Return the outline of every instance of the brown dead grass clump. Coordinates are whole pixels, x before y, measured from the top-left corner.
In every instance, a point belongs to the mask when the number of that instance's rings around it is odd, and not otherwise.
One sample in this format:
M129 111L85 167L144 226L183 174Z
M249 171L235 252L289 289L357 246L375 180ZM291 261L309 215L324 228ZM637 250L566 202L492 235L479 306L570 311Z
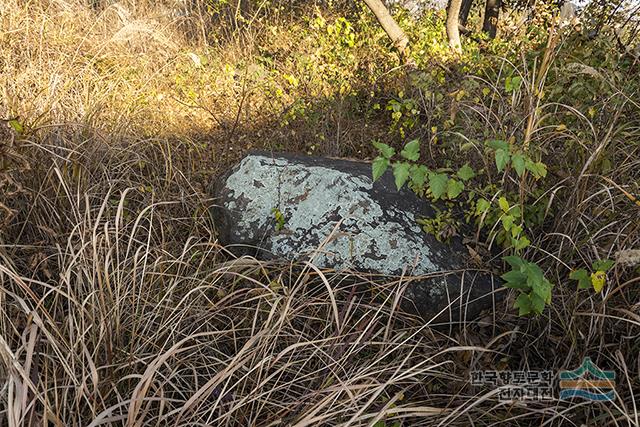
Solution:
M371 91L396 78L392 57L376 29L365 42L357 38L348 55L334 55L333 43L352 43L349 26L309 4L270 9L201 2L107 2L3 0L0 9L0 235L0 424L9 426L188 425L261 426L370 425L374 426L455 425L639 425L637 408L640 385L640 283L631 263L615 266L604 294L578 292L566 279L571 268L619 253L633 255L640 246L638 208L630 198L638 192L638 119L633 117L633 98L621 87L617 96L630 98L617 116L588 138L539 126L531 140L551 153L554 146L575 142L596 153L602 143L617 165L606 174L597 168L602 158L556 159L574 164L549 190L551 211L559 204L564 208L533 241L546 275L557 283L552 304L539 319L518 318L508 301L478 320L440 329L399 309L403 281L377 283L359 275L315 270L313 266L263 262L248 257L236 259L218 244L209 209L214 202L208 192L212 178L249 148L283 149L311 153L367 157L372 137L388 133L389 122L379 118ZM500 400L500 387L471 387L469 374L476 370L573 370L585 356L617 372L615 401L607 404L557 399L521 402ZM515 95L478 108L461 101L460 114L478 114L491 126L527 123L513 112L519 98ZM366 17L353 19L362 31L371 31ZM552 114L557 105L545 104L543 114ZM353 13L353 4L342 5L346 13ZM433 144L436 156L444 146Z

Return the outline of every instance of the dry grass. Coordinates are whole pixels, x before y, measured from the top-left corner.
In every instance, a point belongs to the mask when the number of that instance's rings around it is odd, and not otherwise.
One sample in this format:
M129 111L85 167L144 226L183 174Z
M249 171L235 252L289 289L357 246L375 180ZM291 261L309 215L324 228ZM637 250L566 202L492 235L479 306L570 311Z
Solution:
M360 275L316 270L313 266L267 263L249 258L234 259L219 245L208 209L214 202L206 191L212 177L249 147L285 145L286 149L361 156L362 143L387 124L364 126L362 115L348 119L345 97L308 129L282 125L296 98L317 99L319 109L340 91L330 84L289 87L282 76L262 78L257 44L277 53L281 75L292 71L286 57L294 49L312 53L312 42L290 46L284 30L254 21L246 32L227 30L206 34L213 21L197 5L180 10L175 3L120 2L93 9L77 2L60 0L33 2L6 0L0 4L0 118L21 117L24 134L1 127L0 212L0 353L3 381L0 396L0 418L2 425L262 425L395 425L612 425L637 425L640 384L640 282L631 265L617 265L603 294L579 292L566 279L570 269L640 247L639 207L629 198L640 192L640 126L636 93L630 93L612 76L601 76L617 88L617 95L602 102L604 116L580 117L593 132L587 136L534 121L530 141L552 155L554 148L573 143L594 155L550 160L568 172L548 189L550 210L558 213L537 236L530 252L557 284L552 305L539 320L518 319L507 301L479 320L442 330L399 310L403 281L376 283ZM488 369L574 369L585 355L617 372L616 402L604 404L560 400L515 402L500 401L497 388L470 386L470 371ZM527 128L532 92L525 92L484 105L461 105L460 113L515 132ZM372 62L386 54L373 50L349 60L354 69L368 69L376 83L381 76ZM580 114L569 107L540 102L538 117L566 111ZM344 77L352 89L370 82L354 72ZM603 153L615 162L615 168L601 172ZM251 68L240 64L254 64L256 75L237 73ZM197 62L209 60L206 74ZM277 22L295 22L283 14ZM282 99L271 96L280 88Z

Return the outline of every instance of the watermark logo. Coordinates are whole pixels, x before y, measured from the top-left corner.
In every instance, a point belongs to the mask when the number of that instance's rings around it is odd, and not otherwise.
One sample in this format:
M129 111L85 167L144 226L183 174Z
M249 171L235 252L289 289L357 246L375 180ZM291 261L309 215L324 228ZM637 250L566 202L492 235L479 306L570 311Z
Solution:
M499 390L499 399L503 401L524 400L543 400L554 399L554 389L557 385L555 371L536 371L486 370L484 371L470 371L470 381L472 386L487 386ZM588 400L600 402L613 401L615 397L615 372L602 370L591 361L587 356L576 370L559 372L560 399L567 400L574 398L582 398Z
M551 371L513 371L509 370L503 371L487 370L489 371L472 371L470 381L473 386L484 386L499 387L499 399L502 401L525 400L535 400L539 401L553 399L553 383L554 373Z
M615 371L603 371L595 365L589 357L585 357L581 366L572 371L564 371L560 372L560 399L569 399L578 397L594 401L613 401L615 397Z

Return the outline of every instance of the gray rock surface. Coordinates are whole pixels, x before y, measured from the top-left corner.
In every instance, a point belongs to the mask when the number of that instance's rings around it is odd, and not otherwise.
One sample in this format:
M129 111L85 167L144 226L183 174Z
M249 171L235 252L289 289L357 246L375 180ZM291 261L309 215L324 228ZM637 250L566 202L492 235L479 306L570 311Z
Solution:
M311 260L319 268L348 269L390 276L421 276L412 281L405 293L405 306L414 309L428 319L440 313L439 320L470 318L486 307L491 307L493 300L492 291L499 286L490 276L466 268L467 251L458 238L444 244L422 230L415 220L436 215L429 203L408 190L397 191L390 171L374 184L371 178L371 167L369 163L327 158L316 158L287 154L254 153L247 156L217 183L215 192L218 199L213 212L218 224L220 242L237 255L251 254L263 259ZM278 231L273 209L283 214L285 222Z

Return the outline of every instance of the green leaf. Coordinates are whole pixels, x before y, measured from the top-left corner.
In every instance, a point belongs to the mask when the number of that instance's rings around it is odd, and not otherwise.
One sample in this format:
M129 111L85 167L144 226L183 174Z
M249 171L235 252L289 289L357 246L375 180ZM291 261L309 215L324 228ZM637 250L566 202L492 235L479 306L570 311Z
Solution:
M547 168L545 164L541 162L534 162L528 159L526 159L525 164L526 169L530 171L534 176L537 180L538 179L542 177L546 177L547 173Z
M531 304L532 311L536 314L540 315L544 311L545 303L545 299L539 295L535 293L531 293L529 297Z
M505 197L504 196L499 198L499 205L503 212L506 213L509 211L510 207L509 203Z
M526 262L521 258L517 256L506 256L502 258L505 261L515 270L520 270Z
M495 150L501 149L502 150L508 151L509 150L509 146L508 142L501 140L490 140L485 142L485 144L491 148Z
M512 89L512 81L511 83L512 78L510 77L506 77L505 82L505 90L506 92L510 92Z
M512 164L518 175L520 177L522 176L525 170L525 159L522 154L514 154L512 157Z
M274 216L276 222L275 229L277 231L279 231L283 229L285 224L285 218L282 212L277 208L272 208L271 212Z
M542 271L538 265L532 262L528 262L517 256L510 256L502 258L511 265L513 271L503 274L502 277L506 282L505 287L515 288L520 290L520 294L516 300L514 306L519 308L519 313L521 316L533 313L538 315L542 313L546 304L550 303L551 299L553 284L545 278Z
M476 203L476 215L480 215L487 211L490 207L491 206L490 202L483 198L480 198Z
M511 288L521 289L528 290L527 281L527 276L523 273L516 270L512 270L502 275L501 278L506 282L504 286Z
M372 144L382 155L384 157L388 159L390 159L395 153L395 149L386 144L383 143L378 141L374 141Z
M539 175L544 178L547 174L547 168L545 164L541 162L536 162L535 164L537 168L538 172Z
M534 289L534 292L538 295L542 297L547 304L551 303L551 298L553 285L550 281L545 278L543 281L543 285L540 287L536 289Z
M529 246L531 242L530 241L527 237L528 236L522 236L521 238L517 239L514 246L515 250L519 251Z
M389 166L389 161L387 158L380 156L373 160L372 167L373 180L375 181L381 177L385 173Z
M522 293L518 297L515 302L514 307L519 308L519 316L524 316L530 314L533 310L531 300L527 294Z
M510 231L511 227L513 226L514 218L513 216L509 215L503 215L501 219L502 224L505 231Z
M463 182L453 179L449 179L447 183L447 195L449 199L455 199L461 194L465 187Z
M511 80L512 87L514 90L518 88L519 87L522 80L523 79L519 76L513 76Z
M466 164L460 168L457 173L457 175L462 181L466 181L474 177L475 173L473 169L467 164Z
M416 186L421 188L425 185L426 177L429 171L427 167L423 165L417 165L413 164L410 169L410 178L412 183Z
M569 276L570 279L578 281L578 288L583 289L589 289L591 286L591 278L587 270L581 268L577 270L572 271Z
M591 277L591 282L593 287L596 292L597 293L601 292L606 282L606 273L603 271L599 270L591 274L590 279Z
M420 144L419 140L415 139L406 144L402 151L401 151L400 155L404 158L411 161L417 161L420 156Z
M447 191L448 178L446 174L438 173L429 173L429 187L433 196L436 200L443 197Z
M615 263L615 261L609 259L605 259L603 260L599 260L595 261L592 265L592 268L597 271L599 270L602 271L608 271Z
M508 151L503 149L498 149L495 153L495 160L498 171L502 171L506 167L509 162L510 159L510 155Z
M527 283L534 291L544 285L544 275L542 271L538 265L529 262L525 262L521 268L522 272L527 275Z
M24 132L24 126L16 119L12 119L8 121L8 125L16 132L19 134L23 134Z
M395 179L395 183L398 190L400 190L407 180L409 176L410 163L403 162L401 163L395 163L393 166L393 172Z

